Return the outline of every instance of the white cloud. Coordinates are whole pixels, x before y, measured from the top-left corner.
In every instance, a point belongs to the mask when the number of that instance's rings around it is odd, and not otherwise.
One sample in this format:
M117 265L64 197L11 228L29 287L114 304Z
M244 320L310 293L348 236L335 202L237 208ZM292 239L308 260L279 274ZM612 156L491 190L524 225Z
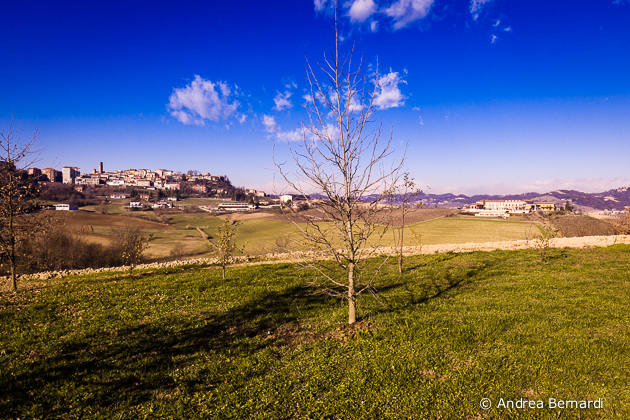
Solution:
M278 140L284 142L300 141L303 140L303 135L302 131L298 129L291 131L287 132L283 132L280 127L276 122L274 116L263 115L263 124L265 127L265 131L272 134L275 134Z
M394 29L399 29L404 27L416 20L424 18L429 12L434 0L397 0L388 8L384 10L385 14L394 19Z
M313 104L314 103L313 96L309 93L305 93L302 97L306 102L307 103L303 105ZM322 94L318 91L316 92L315 93L315 97L319 102L323 102L324 98Z
M496 35L492 35L491 42L491 43L495 43L497 39L497 36Z
M327 1L328 0L314 0L314 4L316 12L317 11L322 11L326 7Z
M499 26L499 25L501 22L500 18L499 20L498 18L493 25L495 27Z
M223 82L218 82L214 83L208 80L203 79L199 75L195 75L195 79L188 85L182 88L174 88L172 95L169 98L169 103L167 107L171 115L184 124L204 125L206 120L217 122L222 119L227 119L231 114L235 113L240 103L235 100L230 103L229 99L231 92L229 85Z
M470 13L475 21L478 17L481 10L484 5L493 0L471 0L470 7Z
M378 21L372 21L370 24L370 28L371 32L377 32L378 30Z
M630 185L630 178L625 177L599 178L594 177L592 178L573 178L571 179L559 178L543 180L530 181L519 184L508 184L504 182L486 183L481 186L466 185L450 186L440 190L444 192L451 192L455 194L463 193L468 195L481 194L518 194L528 192L536 192L541 194L561 190L575 190L588 193L598 193ZM615 207L614 202L610 202L611 207Z
M406 84L406 82L400 78L398 72L392 72L390 69L390 73L379 78L378 82L379 86L379 90L374 101L375 106L381 109L396 108L404 105L404 100L407 98L400 92L399 84L403 83Z
M505 27L507 28L502 29L507 32L511 32L512 30L512 28L510 27Z
M361 102L362 98L360 96L361 92L357 90L354 90L350 98L348 98L348 90L346 89L343 93L342 97L338 98L334 90L330 90L329 97L329 102L337 107L338 99L342 101L341 108L345 108L350 113L360 112L364 107L363 103ZM329 115L332 116L332 113Z
M279 129L276 122L275 123L275 119L273 116L263 115L263 123L267 132L274 133Z
M518 186L517 188L524 191L531 191L543 193L559 190L576 190L590 193L606 191L624 186L630 185L630 178L619 177L609 178L594 178L587 178L567 179L559 178L546 180L536 181Z
M354 0L347 14L350 18L351 22L357 22L362 23L366 21L369 17L377 11L377 7L374 0Z
M423 121L421 116L419 116L420 121L420 125L424 125Z
M291 109L293 105L289 99L293 93L287 90L283 93L277 91L277 95L274 99L275 106L272 108L277 111L281 111L285 109Z

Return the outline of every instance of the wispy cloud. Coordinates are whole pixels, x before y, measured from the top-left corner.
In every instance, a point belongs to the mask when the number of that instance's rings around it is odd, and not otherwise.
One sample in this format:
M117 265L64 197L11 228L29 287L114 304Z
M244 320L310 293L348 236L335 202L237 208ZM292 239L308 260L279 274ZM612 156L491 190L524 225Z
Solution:
M597 192L602 192L625 186L630 186L630 178L619 177L611 178L602 178L595 177L591 178L584 178L568 179L560 178L536 181L518 186L517 188L524 191L549 192L559 190L575 190L592 193Z
M470 12L474 20L477 20L481 11L481 10L485 4L490 2L493 0L471 0L470 7Z
M316 11L321 11L325 9L327 2L327 0L314 0L314 6Z
M474 186L468 185L463 185L449 186L440 189L440 193L468 194L466 195L483 194L491 195L498 194L517 194L529 192L536 192L541 194L561 190L575 190L588 193L598 193L626 186L630 186L630 178L617 177L611 178L597 178L574 178L570 179L558 178L534 181L520 184L510 184L503 182L497 182ZM615 207L612 202L610 207Z
M275 106L272 108L277 111L281 111L285 109L291 109L293 105L289 99L292 95L292 92L287 90L283 93L277 91L277 95L274 99Z
M385 9L384 13L388 16L394 19L393 29L400 29L408 25L414 21L421 19L427 16L433 4L434 0L396 0L390 7Z
M344 16L348 18L351 23L360 25L369 22L369 31L374 32L378 31L379 23L375 17L379 15L384 15L388 17L393 29L396 30L406 27L413 22L424 18L428 15L435 0L348 0L343 3L342 7L345 11ZM329 10L335 5L331 0L314 0L314 7L317 12Z
M404 105L406 97L402 93L399 87L399 84L406 84L407 82L401 79L398 72L389 71L391 72L378 78L379 91L378 91L373 104L380 109L396 108Z
M354 0L351 5L349 9L347 14L350 18L351 22L357 22L362 23L364 22L377 11L377 6L374 0Z
M291 131L286 132L282 130L280 126L276 122L274 116L264 115L262 121L265 128L265 131L271 134L275 134L278 140L282 142L288 142L299 141L303 140L303 132L298 129Z
M491 39L491 43L495 43L497 39L497 36L496 35L492 35Z
M218 82L214 83L208 80L203 79L199 75L195 75L195 79L188 85L182 88L174 88L173 92L169 99L167 107L171 115L184 124L189 125L205 125L205 121L212 121L217 122L222 119L226 119L235 113L240 103L235 100L230 103L230 97L232 92L228 84L223 82Z

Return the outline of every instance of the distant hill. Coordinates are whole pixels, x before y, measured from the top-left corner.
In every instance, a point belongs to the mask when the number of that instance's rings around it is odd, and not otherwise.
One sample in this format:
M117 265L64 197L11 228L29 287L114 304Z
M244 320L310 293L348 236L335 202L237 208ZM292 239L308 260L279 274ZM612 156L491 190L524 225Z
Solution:
M557 204L565 204L567 200L574 206L576 206L584 211L597 210L621 210L630 205L630 188L623 187L599 193L588 193L572 190L561 190L544 193L530 192L521 194L507 195L476 195L472 196L448 194L424 194L420 198L426 207L460 207L481 200L493 200L514 199L529 200L553 202Z

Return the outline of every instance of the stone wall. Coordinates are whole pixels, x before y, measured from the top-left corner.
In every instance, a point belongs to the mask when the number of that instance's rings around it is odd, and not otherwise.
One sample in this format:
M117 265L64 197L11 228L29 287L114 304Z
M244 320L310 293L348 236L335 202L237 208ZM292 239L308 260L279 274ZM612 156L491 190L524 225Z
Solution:
M501 250L534 249L536 241L519 240L496 242L428 245L418 246L408 246L403 248L403 253L408 256L424 254L430 254L454 252L458 253ZM550 240L550 247L559 248L581 248L604 247L616 244L630 244L630 235L618 235L614 236L595 236L585 237L555 238ZM122 272L130 270L128 266L93 269L53 271L21 276L21 280L46 280L52 278L60 278L68 276L110 272ZM295 262L322 258L314 252L296 252L294 253L272 254L255 257L257 262L251 264L290 262ZM135 265L136 270L165 268L186 265L213 265L218 263L216 258L201 258L194 259ZM254 257L246 256L233 257L232 263L241 265L248 264ZM372 251L378 254L395 254L398 250L387 246Z

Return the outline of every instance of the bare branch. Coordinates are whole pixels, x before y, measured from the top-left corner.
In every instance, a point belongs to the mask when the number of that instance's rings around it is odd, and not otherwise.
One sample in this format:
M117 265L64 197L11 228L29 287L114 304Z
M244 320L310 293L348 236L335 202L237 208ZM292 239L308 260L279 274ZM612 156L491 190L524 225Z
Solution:
M301 195L318 194L323 200L309 200L309 203L317 206L318 217L297 217L294 224L304 243L312 250L313 261L304 261L304 266L316 270L331 287L317 283L328 294L345 297L349 302L349 324L356 321L356 297L365 291L373 292L372 285L389 256L385 256L383 260L370 274L363 269L365 260L376 256L383 237L388 230L389 221L381 209L404 161L391 162L393 135L382 140L383 128L381 124L374 124L375 100L381 88L376 64L376 77L370 82L362 72L362 57L356 65L353 61L354 45L346 56L339 53L339 37L335 7L334 23L335 39L329 55L324 55L324 61L315 69L307 59L306 77L310 85L308 101L304 106L308 118L301 123L304 138L297 148L289 148L295 169L289 170L285 162L276 163L276 169L289 188ZM338 277L328 271L328 265L320 263L322 259L332 260L339 269L344 271L345 280L341 283Z

